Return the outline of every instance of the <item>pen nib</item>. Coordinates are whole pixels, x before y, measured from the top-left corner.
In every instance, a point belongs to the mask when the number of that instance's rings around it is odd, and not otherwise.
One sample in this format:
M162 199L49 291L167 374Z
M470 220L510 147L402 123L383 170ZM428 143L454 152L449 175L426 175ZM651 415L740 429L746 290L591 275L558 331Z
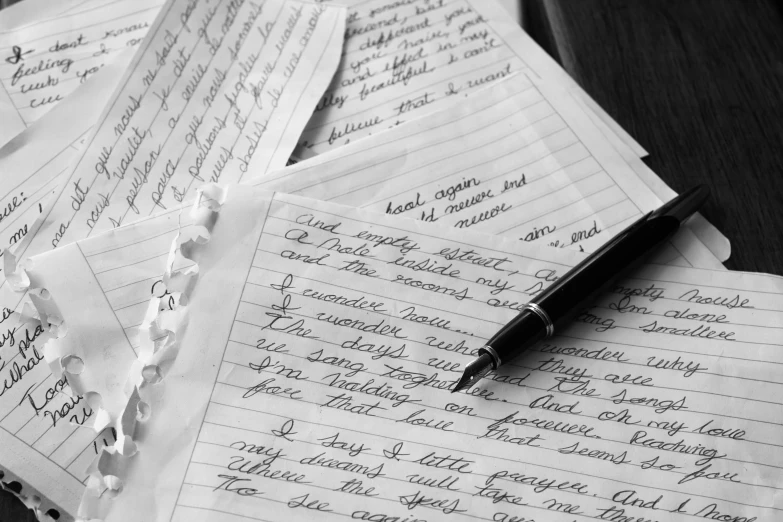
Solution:
M462 376L452 390L452 394L471 387L489 373L493 368L493 361L490 355L486 354L483 354L467 365Z

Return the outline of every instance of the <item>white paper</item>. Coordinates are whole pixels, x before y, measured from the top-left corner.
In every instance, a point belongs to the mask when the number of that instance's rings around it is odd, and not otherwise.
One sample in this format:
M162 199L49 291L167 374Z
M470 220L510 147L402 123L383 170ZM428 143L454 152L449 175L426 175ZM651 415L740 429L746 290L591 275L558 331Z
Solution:
M77 428L73 423L89 425L95 419L93 410L82 397L70 398L68 384L57 380L43 359L43 345L39 342L25 342L25 329L19 329L12 338L13 316L2 321L3 339L0 354L0 468L42 497L47 508L57 508L64 517L76 515L87 474L88 466L103 447L114 445L117 434L111 428L97 435L91 427ZM69 306L62 311L67 318L66 323L89 325L88 331L70 330L65 338L76 345L87 342L92 331L109 334L116 347L119 342L129 343L122 349L112 351L105 360L107 373L124 384L128 366L135 360L138 345L136 332L154 288L154 283L164 271L167 251L180 224L179 211L169 211L150 224L146 219L116 238L110 232L102 237L102 251L93 251L71 244L57 250L63 265L56 267L42 263L41 268L50 268L59 273L57 277L46 281L46 285L58 293L78 281L81 289L78 306ZM147 282L135 280L141 269L158 275ZM113 330L114 321L132 317L127 329ZM67 258L75 253L89 260L91 264L71 263ZM102 315L96 308L104 298L111 307ZM33 270L33 286L40 286ZM104 326L94 329L96 321Z
M63 7L52 12L52 2L31 2L29 7L24 8L26 17L39 16L25 23L15 20L17 26L0 33L0 121L4 122L0 129L0 146L49 111L125 49L138 47L163 4L162 0L72 0L56 3Z
M0 467L6 475L6 481L16 480L23 485L22 495L43 498L39 511L44 514L53 507L62 515L59 520L69 520L66 511L75 511L81 491L86 467L103 445L110 445L115 441L112 429L97 435L91 428L75 428L70 421L88 422L92 414L91 408L83 408L83 401L72 402L68 384L55 379L44 359L40 332L19 327L13 310L21 311L22 295L11 291L0 264L2 319L0 326ZM0 246L10 249L25 236L55 190L59 180L77 154L82 141L112 93L134 51L129 48L56 107L0 149L0 168L4 181L0 194L2 209L0 224Z
M82 143L101 112L103 106L110 97L132 56L133 51L129 49L120 54L110 65L99 72L88 82L82 85L65 101L13 139L0 149L0 171L3 177L3 183L0 187L0 248L11 248L22 240L46 205L48 199L58 186L60 176L67 172L68 167L76 156Z
M415 0L400 2L381 0L340 0L349 10L343 60L330 88L320 102L300 141L296 156L305 159L444 106L452 96L466 94L497 80L522 71L552 82L588 98L575 81L521 29L517 20L496 0ZM624 131L621 136L640 156L647 153ZM620 127L596 104L593 110L613 128Z
M386 216L295 196L231 187L199 264L199 279L188 305L190 318L177 362L161 388L146 389L152 412L121 492L112 502L108 521L169 520L442 520L457 519L574 521L586 519L683 522L694 520L776 521L783 506L779 492L783 463L779 454L782 382L779 377L783 298L783 279L774 276L647 264L600 297L567 328L487 378L469 393L451 394L449 390L485 339L516 314L516 308L581 259L581 254ZM58 282L53 297L67 310L85 287L59 283L58 265L95 271L92 253L106 249L105 238L97 237L36 258L36 278ZM136 225L111 232L128 253L145 235L124 238ZM84 334L96 339L121 326L111 320L99 330L83 325ZM143 298L146 277L155 275L137 263L134 275ZM96 312L106 313L106 301L95 300Z
M28 256L124 224L178 204L193 194L193 189L206 181L238 181L249 171L257 174L284 166L308 117L338 64L345 13L343 8L310 3L276 0L263 3L215 4L204 1L169 0L137 53L74 166L62 182L51 205L42 214L35 238L20 251Z
M566 93L546 84L533 84L520 76L501 81L443 110L310 159L267 176L261 176L247 182L268 188L389 213L499 234L527 242L538 241L553 246L592 251L639 217L662 204ZM661 252L657 259L663 263L722 269L720 261L685 228L672 241L673 247Z

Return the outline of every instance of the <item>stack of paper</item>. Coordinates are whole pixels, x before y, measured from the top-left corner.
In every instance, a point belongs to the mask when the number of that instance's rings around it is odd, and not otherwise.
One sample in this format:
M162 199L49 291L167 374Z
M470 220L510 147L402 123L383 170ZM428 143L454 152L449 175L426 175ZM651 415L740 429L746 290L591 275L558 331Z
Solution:
M783 329L783 281L775 276L725 271L729 240L698 215L646 264L601 296L568 327L466 393L449 392L478 347L531 299L613 235L675 194L639 158L646 153L541 50L495 0L380 0L319 3L296 0L71 0L54 8L38 0L26 0L0 14L0 144L0 245L4 248L0 298L0 469L41 520L178 521L368 520L612 521L775 520L781 515L782 462L776 450L783 434L779 348Z

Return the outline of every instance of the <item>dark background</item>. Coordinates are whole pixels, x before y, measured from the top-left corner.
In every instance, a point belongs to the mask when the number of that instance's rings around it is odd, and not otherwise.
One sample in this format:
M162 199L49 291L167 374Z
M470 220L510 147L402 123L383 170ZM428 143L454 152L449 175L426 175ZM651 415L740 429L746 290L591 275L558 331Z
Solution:
M698 183L708 184L713 194L701 213L731 240L732 256L725 264L731 270L759 271L783 275L783 49L783 4L774 0L525 0L523 15L527 30L577 81L612 116L651 154L646 163L678 193Z
M732 257L725 263L728 269L765 272L783 275L783 81L783 11L776 0L523 0L524 27L584 88L594 99L649 151L648 165L678 193L700 182L709 185L713 194L701 213L729 238L732 245ZM0 491L0 522L24 522L35 520L9 493ZM0 0L2 7L13 2Z

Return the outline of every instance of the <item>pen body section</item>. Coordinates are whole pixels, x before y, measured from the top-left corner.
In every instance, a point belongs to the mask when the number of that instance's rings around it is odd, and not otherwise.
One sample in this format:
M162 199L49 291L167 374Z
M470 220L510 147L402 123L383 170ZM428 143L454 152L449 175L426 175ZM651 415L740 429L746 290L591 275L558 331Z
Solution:
M631 225L544 291L532 301L545 310L551 319L557 331L584 307L590 305L597 295L621 277L640 265L655 250L679 229L680 222L676 217L662 216L652 218L648 215Z
M522 354L525 350L546 337L546 326L543 320L537 315L529 310L523 310L495 334L487 343L497 352L502 364L510 362L516 357Z

